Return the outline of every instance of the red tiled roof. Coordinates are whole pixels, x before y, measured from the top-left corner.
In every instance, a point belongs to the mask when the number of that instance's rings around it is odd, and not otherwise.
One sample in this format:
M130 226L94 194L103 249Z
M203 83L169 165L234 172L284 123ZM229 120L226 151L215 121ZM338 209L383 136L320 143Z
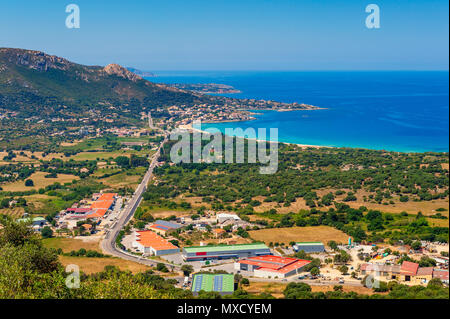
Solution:
M270 255L266 255L264 256L252 257L239 261L239 263L251 265L256 266L258 270L271 271L279 273L286 273L291 271L302 267L310 263L312 261L298 259L294 258L283 257Z
M401 266L401 274L408 275L416 275L419 268L419 264L407 261L404 261Z
M96 209L95 212L92 213L87 215L86 217L89 219L90 218L101 218L105 215L108 210L109 209Z
M447 270L434 269L433 274L433 278L439 278L439 279L448 281L449 279L449 271Z
M419 267L417 272L417 276L428 276L426 275L432 276L434 268L432 267Z
M140 243L145 247L151 247L156 250L160 250L179 249L179 248L158 235L152 231L148 230L144 231L137 231L136 233L137 237L136 241Z

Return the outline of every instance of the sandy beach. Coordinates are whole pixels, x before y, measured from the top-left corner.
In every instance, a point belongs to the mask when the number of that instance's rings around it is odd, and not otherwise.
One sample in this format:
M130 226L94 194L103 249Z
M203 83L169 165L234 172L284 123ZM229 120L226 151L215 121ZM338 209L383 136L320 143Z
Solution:
M264 142L275 143L291 145L297 146L303 149L312 148L317 148L315 149L324 148L330 148L330 146L309 145L307 144L300 144L285 142L280 142L268 141L259 139L251 138L246 138L249 140L255 140L258 142ZM186 125L180 125L177 129L187 130L191 132L196 132L206 134L211 134L210 132L198 129L193 127L191 123ZM219 122L222 123L224 122Z

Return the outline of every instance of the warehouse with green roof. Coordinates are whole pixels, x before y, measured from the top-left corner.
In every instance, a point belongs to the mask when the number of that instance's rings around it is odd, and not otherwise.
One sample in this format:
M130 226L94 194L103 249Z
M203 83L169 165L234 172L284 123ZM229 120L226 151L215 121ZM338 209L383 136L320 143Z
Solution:
M185 261L192 261L215 260L227 259L236 258L244 258L257 256L264 255L270 255L271 253L270 249L263 243L253 243L251 244L225 245L211 245L203 246L187 247L183 248L182 254Z
M230 274L195 274L193 278L192 287L191 289L194 295L198 295L199 291L212 292L217 292L222 295L233 294L234 290L234 275Z

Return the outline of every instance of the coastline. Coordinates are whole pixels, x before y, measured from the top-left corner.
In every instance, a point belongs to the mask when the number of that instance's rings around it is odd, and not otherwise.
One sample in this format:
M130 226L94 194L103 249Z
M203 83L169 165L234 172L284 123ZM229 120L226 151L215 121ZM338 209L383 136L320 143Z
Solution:
M312 145L306 144L302 144L286 142L282 142L278 141L279 142L263 140L254 138L245 138L249 140L254 140L257 142L264 142L281 144L292 145L299 147L303 149L313 148L317 149L326 148L335 148L331 146ZM192 132L194 132L211 135L211 133L207 131L198 129L193 127L191 123L186 125L180 125L177 129L186 130ZM238 121L226 121L229 122L240 122ZM225 122L219 122L222 123L227 123ZM226 134L221 133L224 135ZM207 122L210 123L212 122Z

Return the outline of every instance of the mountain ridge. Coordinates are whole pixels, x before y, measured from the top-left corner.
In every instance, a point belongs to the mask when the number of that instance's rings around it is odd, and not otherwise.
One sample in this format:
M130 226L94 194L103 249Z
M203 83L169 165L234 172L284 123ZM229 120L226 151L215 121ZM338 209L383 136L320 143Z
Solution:
M0 108L16 111L23 114L48 114L61 111L61 105L72 106L79 110L98 107L99 104L120 107L133 105L131 111L138 111L144 108L151 108L168 106L179 103L190 105L211 102L212 98L145 80L140 76L117 64L109 64L105 67L99 66L88 66L75 63L61 57L34 50L7 48L0 48ZM38 107L42 112L35 112Z

